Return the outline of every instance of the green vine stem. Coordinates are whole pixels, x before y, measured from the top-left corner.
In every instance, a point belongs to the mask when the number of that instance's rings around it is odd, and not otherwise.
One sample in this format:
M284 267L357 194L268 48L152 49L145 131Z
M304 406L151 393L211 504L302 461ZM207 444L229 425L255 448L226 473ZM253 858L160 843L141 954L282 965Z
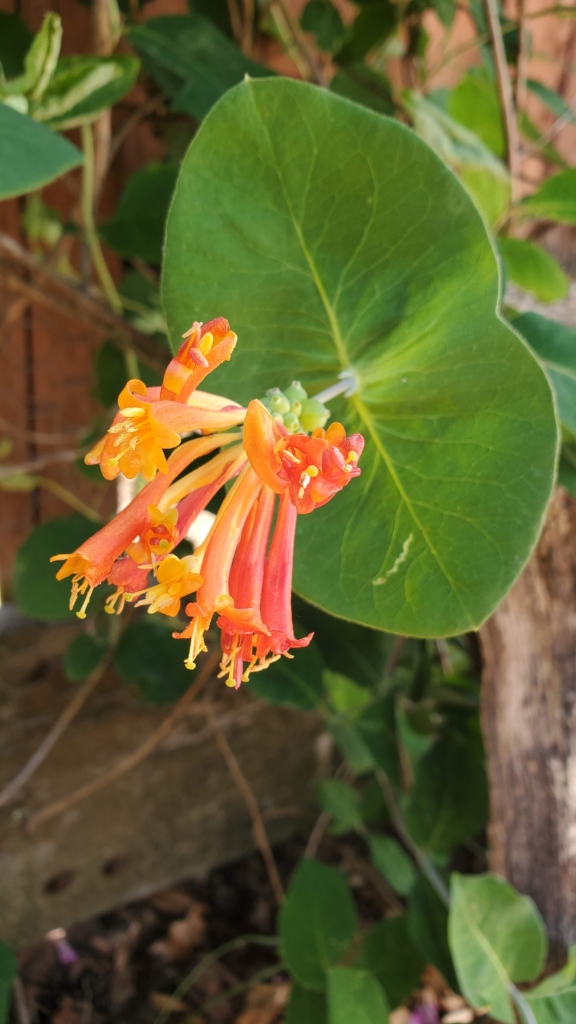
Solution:
M95 181L94 174L95 166L94 141L91 125L82 125L82 145L84 156L81 205L84 229L87 244L89 248L97 274L107 299L113 311L118 315L122 315L122 303L119 295L105 260L101 247L94 219L94 197Z

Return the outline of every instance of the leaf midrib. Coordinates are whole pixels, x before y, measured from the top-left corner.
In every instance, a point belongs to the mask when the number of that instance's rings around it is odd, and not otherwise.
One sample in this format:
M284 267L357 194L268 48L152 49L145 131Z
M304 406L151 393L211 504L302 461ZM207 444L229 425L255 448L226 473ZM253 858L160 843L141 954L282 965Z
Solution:
M254 109L266 138L285 202L297 237L330 324L332 338L338 357L343 369L349 368L350 364L347 351L336 314L330 302L322 280L308 247L300 224L296 216L284 183L281 170L276 160L271 138L264 120L259 111L254 94L254 89L250 90ZM420 521L398 476L393 462L381 440L373 419L359 395L355 394L351 399L359 418L365 425L395 485L399 495L411 516L414 523L466 616L472 628L475 624L474 619L464 602L453 579L428 536L426 529Z

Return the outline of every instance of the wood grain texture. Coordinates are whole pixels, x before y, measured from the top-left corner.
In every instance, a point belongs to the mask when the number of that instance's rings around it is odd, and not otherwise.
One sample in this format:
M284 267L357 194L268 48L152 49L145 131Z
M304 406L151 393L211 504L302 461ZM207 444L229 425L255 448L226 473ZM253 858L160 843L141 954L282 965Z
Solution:
M534 899L549 929L551 960L560 963L568 945L576 941L576 502L561 488L557 488L535 554L508 596L479 633L484 659L482 718L491 793L490 868L508 879L516 888Z

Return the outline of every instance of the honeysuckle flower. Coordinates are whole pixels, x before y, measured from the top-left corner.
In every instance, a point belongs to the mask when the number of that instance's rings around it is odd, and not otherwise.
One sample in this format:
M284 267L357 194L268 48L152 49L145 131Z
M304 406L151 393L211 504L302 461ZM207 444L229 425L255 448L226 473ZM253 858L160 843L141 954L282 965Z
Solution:
M143 488L126 508L113 519L70 554L60 554L52 556L51 561L65 561L55 576L60 580L72 575L72 589L70 606L72 610L79 596L86 596L81 608L77 615L85 617L86 609L94 588L106 580L112 570L114 563L149 525L148 510L150 506L157 506L160 499L171 483L193 460L207 454L235 439L234 435L216 434L194 439L180 445L168 460L166 474L157 477Z
M171 360L164 374L161 398L186 403L192 393L209 373L223 362L230 359L237 341L237 336L230 328L228 321L223 318L217 318L204 324L196 322L182 335L184 341L175 357Z
M254 400L249 404L244 425L244 446L251 465L262 480L277 493L289 490L291 499L299 513L306 514L323 505L360 473L357 463L364 447L363 435L356 433L347 437L343 425L335 422L326 430L319 428L314 430L311 437L303 433L289 434L284 425L276 420L260 401Z
M132 600L137 596L141 596L141 600L137 602L137 606L148 605L148 613L158 612L172 617L177 616L180 610L181 599L196 591L204 580L194 569L194 556L187 556L180 558L174 554L169 554L161 561L156 570L156 584L138 593L127 595L127 599Z
M253 400L246 409L197 387L210 371L231 357L237 338L222 317L206 324L194 323L166 370L161 387L148 388L137 378L128 382L119 397L119 410L110 429L86 457L88 464L99 464L106 479L114 479L120 472L132 479L139 473L149 482L115 518L72 553L52 558L65 561L56 578L72 577L71 609L80 595L85 598L77 614L83 618L93 589L105 579L117 589L106 601L106 612L120 612L127 601L147 608L149 614L179 615L182 600L195 593L195 599L185 606L190 623L173 637L190 640L186 666L192 669L200 652L206 650L204 637L215 616L221 635L221 672L229 686L236 686L293 649L309 645L313 635L295 638L291 610L292 571L297 517L323 505L360 473L357 463L365 443L360 433L348 436L339 422L323 429L330 412L320 399L332 397L350 383L334 385L313 399L297 380L283 391L272 388L262 402ZM228 482L233 482L205 539L192 555L180 557L173 551L214 495ZM190 470L193 460L212 453L210 460ZM193 431L206 435L182 443L183 435ZM225 432L244 422L243 433ZM167 458L164 450L177 449Z
M170 508L165 512L153 505L149 505L147 510L145 523L141 530L137 541L133 542L127 549L127 554L137 563L150 563L154 564L174 547L180 538L180 531L177 524L179 516L177 508Z
M150 482L158 471L165 474L167 470L167 462L163 449L174 448L180 444L181 434L193 431L209 433L228 429L241 423L245 415L245 410L231 403L223 409L214 409L162 400L148 391L157 392L158 389L147 389L145 384L137 379L131 379L118 397L119 411L107 433L84 458L88 465L100 465L103 476L109 480L115 479L120 471L129 479L133 479L138 473Z
M196 596L196 601L186 606L186 613L191 617L191 621L184 631L173 636L190 639L189 653L185 663L189 667L194 667L199 653L206 650L204 635L216 613L233 614L234 601L229 588L230 571L246 520L262 488L262 483L250 466L246 465L223 501L206 541L196 550L194 567L204 578Z

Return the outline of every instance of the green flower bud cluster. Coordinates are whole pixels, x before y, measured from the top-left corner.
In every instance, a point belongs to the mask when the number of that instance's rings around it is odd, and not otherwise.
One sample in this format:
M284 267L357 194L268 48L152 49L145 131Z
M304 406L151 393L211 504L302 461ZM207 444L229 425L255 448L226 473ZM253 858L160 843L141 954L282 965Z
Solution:
M290 434L311 432L315 429L324 427L330 415L330 411L320 402L313 398L309 398L306 391L299 381L293 381L291 385L283 391L278 388L269 389L261 401L276 420L284 425Z

